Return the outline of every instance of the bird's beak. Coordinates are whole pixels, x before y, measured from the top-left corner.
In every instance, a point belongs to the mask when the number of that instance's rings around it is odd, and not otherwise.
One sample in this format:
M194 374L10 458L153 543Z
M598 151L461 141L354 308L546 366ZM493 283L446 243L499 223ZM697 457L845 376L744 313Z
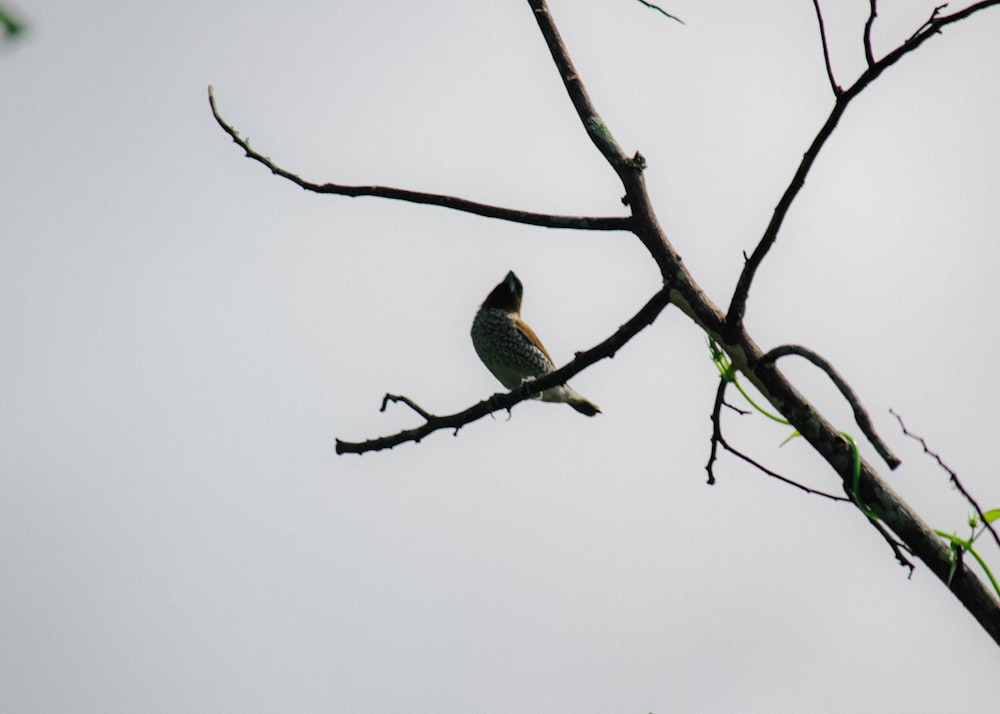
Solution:
M511 293L512 294L520 296L522 294L523 288L521 282L513 271L509 271L504 281Z

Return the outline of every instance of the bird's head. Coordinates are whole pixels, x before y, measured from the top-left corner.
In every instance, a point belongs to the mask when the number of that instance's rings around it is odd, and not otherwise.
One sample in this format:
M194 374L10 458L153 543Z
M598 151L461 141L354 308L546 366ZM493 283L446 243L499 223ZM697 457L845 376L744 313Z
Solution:
M521 282L512 270L505 277L490 293L482 304L482 308L491 308L502 309L512 313L519 313L523 292L523 287Z

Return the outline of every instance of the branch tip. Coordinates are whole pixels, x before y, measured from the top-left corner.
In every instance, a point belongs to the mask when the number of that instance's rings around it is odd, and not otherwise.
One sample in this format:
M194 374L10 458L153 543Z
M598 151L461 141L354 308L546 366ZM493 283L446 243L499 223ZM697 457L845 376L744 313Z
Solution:
M894 470L901 462L877 434L874 429L869 416L854 391L831 364L815 352L800 345L784 345L771 350L762 357L756 369L765 368L783 356L796 355L803 357L825 372L851 406L857 424L866 437L889 467Z
M903 435L918 442L921 446L924 453L935 460L940 468L944 470L949 476L949 480L974 509L979 519L990 532L999 547L1000 545L1000 536L986 517L984 512L974 497L965 489L956 472L945 463L939 454L931 450L924 438L908 430L900 415L891 408L888 412L897 419Z

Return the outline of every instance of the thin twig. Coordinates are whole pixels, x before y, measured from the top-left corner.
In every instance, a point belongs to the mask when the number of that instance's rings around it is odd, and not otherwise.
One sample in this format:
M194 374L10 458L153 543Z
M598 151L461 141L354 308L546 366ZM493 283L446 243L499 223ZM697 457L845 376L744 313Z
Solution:
M944 471L948 473L950 481L972 506L975 510L981 523L988 529L999 547L1000 545L1000 536L985 516L984 512L976 500L962 485L956 472L947 465L938 454L930 449L924 438L909 431L898 413L891 409L890 413L896 418L904 435L919 442L922 447L924 453L933 458Z
M877 16L877 0L869 0L870 9L869 14L864 27L863 40L864 49L866 60L868 67L872 67L875 63L872 47L871 38L872 29Z
M814 351L799 345L784 345L771 350L764 355L759 362L757 369L765 368L783 356L796 355L803 357L825 372L851 406L857 424L879 454L891 469L898 467L900 461L876 433L867 412L851 387L841 376L832 365Z
M336 450L337 454L352 453L362 453L390 448L406 442L419 442L426 436L440 429L451 428L456 430L493 412L501 410L509 410L515 405L551 387L563 384L581 371L600 360L611 357L640 331L651 324L659 314L669 303L669 288L665 286L652 296L640 310L609 337L591 349L577 353L574 359L556 371L525 384L509 392L496 394L458 413L440 416L434 415L416 407L408 398L395 396L397 400L408 404L424 417L425 423L417 427L391 435L361 442L350 442L337 439Z
M832 133L849 104L856 97L888 68L913 51L948 25L965 19L977 12L1000 4L1000 0L982 0L960 11L947 15L939 15L940 10L945 6L937 7L929 20L903 44L870 66L851 86L838 96L832 110L804 155L793 177L776 206L771 219L755 249L746 261L730 302L726 318L728 327L733 330L742 323L751 285L758 269L773 244L793 202L804 185L806 178L820 151Z
M618 217L596 217L543 214L506 208L472 201L448 195L434 194L384 186L358 186L329 183L319 184L308 181L289 171L278 166L270 159L250 147L249 142L221 117L216 105L213 89L210 85L208 92L212 113L219 125L245 153L247 157L263 165L273 173L292 182L305 190L320 194L332 194L352 197L369 196L404 201L419 204L434 205L462 212L518 223L550 228L605 231L630 231L632 219L628 216Z
M645 0L636 0L641 4L660 13L666 17L675 21L683 25L686 23L678 17L668 13L660 7L652 3Z
M912 555L912 552L906 544L899 541L876 519L868 518L869 523L880 533L893 551L896 559L902 567L909 567L909 577L911 577L915 569L914 565L907 557L903 555L902 550L905 550Z
M725 378L720 378L716 393L711 416L711 420L713 427L712 435L710 445L710 453L708 461L705 467L708 475L707 483L712 486L716 481L713 469L714 464L717 459L717 454L718 446L723 440L721 425L721 408L724 403L724 397L726 388L729 382Z
M816 16L818 21L823 53L824 61L829 82L835 97L839 97L843 93L843 89L839 86L835 78L831 63L827 38L825 30L825 26L821 8L818 0L813 0Z
M911 41L926 30L930 29L938 18L942 10L947 7L948 2L935 6L930 16L907 40Z
M782 475L764 466L749 456L731 446L724 437L720 437L720 444L729 452L766 474L786 484L794 487L807 493L817 495L834 501L850 503L850 499L845 497L832 494L811 488Z
M748 463L769 476L808 493L818 495L836 501L850 502L850 499L813 489L769 469L752 458L731 446L723 435L721 424L721 407L725 404L724 399L725 390L729 382L724 378L720 378L716 394L711 417L713 428L710 450L710 456L705 468L708 473L708 484L713 485L716 480L714 474L714 463L717 459L717 452L720 445L727 451ZM738 409L739 413L746 413Z
M383 398L382 404L379 411L385 412L389 402L403 403L410 407L415 412L425 419L429 419L433 416L406 396L387 393Z

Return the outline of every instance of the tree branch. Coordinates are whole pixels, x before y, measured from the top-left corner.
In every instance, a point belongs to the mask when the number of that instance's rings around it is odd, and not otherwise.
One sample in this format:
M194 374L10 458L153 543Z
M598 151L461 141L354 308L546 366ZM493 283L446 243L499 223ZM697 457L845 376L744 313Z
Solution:
M725 450L769 476L794 487L807 493L821 496L832 500L850 503L851 499L831 494L808 487L789 478L781 475L766 467L746 454L731 446L725 438L722 432L721 421L721 407L725 404L724 399L725 390L729 382L724 378L720 378L713 407L711 418L713 431L710 448L709 460L705 467L708 474L708 484L713 485L716 481L714 474L714 464L717 459L717 447L721 445ZM751 413L731 407L742 415Z
M877 0L869 0L870 9L869 14L864 27L863 40L864 49L866 60L868 67L872 67L875 63L871 41L871 34L874 23L877 17Z
M710 452L708 461L705 467L707 474L707 484L714 485L716 481L714 473L714 464L717 459L717 454L718 446L723 443L723 438L721 424L721 410L724 400L726 388L729 382L724 378L720 377L710 418L713 426L713 430L710 445Z
M902 550L910 551L906 544L896 540L888 530L877 520L869 518L868 521L879 533L891 548L897 561L901 566L909 568L909 575L911 578L915 568L914 564L903 554Z
M828 79L835 97L839 97L843 93L843 89L839 86L835 78L830 59L828 43L825 30L825 26L820 5L818 0L813 0L813 3L818 22L822 45L824 61Z
M534 12L534 16L571 101L590 139L613 168L621 175L621 170L629 166L629 160L596 110L581 79L577 73L559 33L553 21L545 0L528 0L528 4Z
M1000 0L982 0L962 10L948 15L938 15L942 6L936 8L930 19L900 46L872 65L856 80L854 84L837 97L831 112L806 152L790 183L776 206L771 220L757 246L745 264L730 302L727 317L728 327L733 328L742 322L751 285L757 270L770 249L793 202L804 185L807 176L821 149L832 133L850 102L885 71L903 57L916 49L946 26L964 19L981 10L1000 4Z
M645 185L643 174L647 162L639 151L631 159L626 155L595 108L554 23L545 0L528 0L544 40L580 121L594 145L617 174L625 191L624 202L631 208L632 216L630 229L648 250L659 268L665 284L673 285L677 292L671 295L671 299L684 313L711 306L701 320L709 319L716 309L696 285L682 265L680 257L666 238L665 233L659 224Z
M991 534L996 543L1000 547L1000 536L986 517L982 509L975 498L967 491L960 481L956 472L944 463L940 455L930 449L924 438L909 431L898 413L890 409L890 413L896 418L904 435L919 442L924 453L933 458L944 471L948 473L950 481L974 509L980 521Z
M652 3L645 0L636 0L641 4L648 8L652 9L660 13L666 17L677 22L681 24L686 24L680 18L669 13L668 13L660 7Z
M833 110L806 153L754 253L747 259L726 315L703 293L660 227L645 187L641 154L628 159L594 109L557 32L544 0L528 0L569 96L590 139L620 177L632 215L628 218L604 218L562 217L514 212L452 198L379 187L352 187L310 184L282 170L254 151L219 116L212 102L217 122L251 158L306 189L346 195L371 195L441 205L463 211L539 225L595 230L631 230L647 248L661 272L664 287L633 318L599 346L580 354L563 368L506 394L499 394L455 415L429 418L421 427L361 443L337 441L337 453L362 453L420 439L439 428L458 428L497 409L507 409L541 390L560 384L601 358L611 355L654 319L669 302L676 305L723 347L733 363L837 473L848 496L856 495L948 587L999 645L1000 641L1000 604L979 578L963 562L953 563L950 549L879 476L863 458L855 465L855 453L841 435L779 371L747 333L742 319L754 274L775 240L780 226L818 153L851 100L886 69L946 26L989 6L1000 4L1000 0L984 0L951 15L938 16L939 9L909 40L877 62L836 99ZM855 468L861 469L855 489Z
M746 332L742 320L752 278L774 238L818 151L826 141L849 102L887 68L928 39L930 34L921 34L878 62L836 100L834 110L809 149L761 242L745 266L727 315L723 315L695 282L659 225L645 188L640 165L630 165L602 122L593 122L594 110L556 32L544 0L528 0L576 110L594 143L616 171L624 186L633 218L633 231L653 256L670 291L670 300L724 347L734 367L745 373L752 383L833 468L840 477L848 496L854 492L855 455L841 435L772 365L756 370L763 353ZM1000 645L1000 604L978 578L963 562L953 568L950 551L931 530L880 478L873 468L862 459L858 487L862 501L875 509L890 529L945 583L992 638ZM936 18L933 22L954 22L1000 0L988 0L947 18ZM605 128L596 137L593 131L595 125ZM932 23L927 30L936 32L939 26Z
M860 459L859 499L869 506L899 538L916 557L920 558L963 604L995 642L1000 645L1000 604L980 579L962 562L954 570L950 550L933 531L879 476L867 461ZM802 395L778 373L774 366L759 367L756 359L750 358L751 368L746 374L756 386L810 444L821 454L840 476L846 494L854 494L854 452L836 429L826 421Z
M786 345L772 349L761 358L758 367L766 366L787 355L798 355L808 360L825 372L834 383L851 406L857 424L879 454L891 469L895 469L900 464L900 460L895 456L874 430L868 414L853 390L833 367L823 358L812 350L798 345Z
M609 337L591 349L577 353L574 359L556 371L532 381L523 383L520 387L509 392L496 394L458 413L441 416L431 414L419 407L408 398L397 395L385 395L382 407L383 412L388 401L400 401L405 403L426 419L424 424L398 433L361 442L350 442L337 439L336 450L337 454L352 453L363 453L390 448L406 442L419 442L426 436L440 429L452 428L456 432L465 425L496 411L509 410L515 405L538 394L548 388L562 384L597 361L613 357L618 350L652 322L669 303L669 291L665 286L652 296L640 310Z
M550 228L605 231L629 231L632 223L631 217L596 217L543 214L500 207L468 200L448 195L433 194L385 186L356 186L328 183L318 184L307 181L297 175L278 166L270 159L251 148L248 140L241 137L237 131L221 117L215 101L213 88L209 86L208 91L211 110L217 123L245 153L247 157L263 165L274 174L290 181L305 190L319 194L332 194L352 197L369 196L444 207L449 209L512 222Z

